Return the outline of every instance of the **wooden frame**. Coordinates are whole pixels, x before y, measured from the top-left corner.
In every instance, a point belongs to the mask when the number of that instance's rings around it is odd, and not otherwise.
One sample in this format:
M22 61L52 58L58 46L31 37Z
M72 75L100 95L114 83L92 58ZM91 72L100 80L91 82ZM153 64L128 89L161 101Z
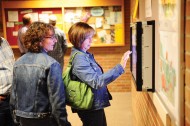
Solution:
M49 8L51 11L51 8L61 8L62 12L62 18L63 30L65 25L64 18L64 12L66 8L73 7L73 8L80 7L91 7L116 6L121 6L122 21L121 26L122 24L122 42L118 43L114 42L116 43L107 44L103 43L99 44L92 44L92 47L97 47L116 46L123 46L125 45L125 41L124 32L125 31L124 26L124 0L103 0L105 1L99 0L94 1L92 0L77 0L79 1L72 0L68 1L68 0L56 0L52 1L2 1L2 12L4 37L7 39L8 35L7 34L7 29L6 22L7 24L5 12L8 9L17 9L40 8ZM16 45L11 45L12 48L18 48L18 46ZM71 46L70 43L69 46Z

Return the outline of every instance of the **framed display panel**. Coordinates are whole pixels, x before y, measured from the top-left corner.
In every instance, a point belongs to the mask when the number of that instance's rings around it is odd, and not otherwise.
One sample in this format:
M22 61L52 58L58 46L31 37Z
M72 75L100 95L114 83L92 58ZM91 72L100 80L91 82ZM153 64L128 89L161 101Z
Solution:
M131 61L130 71L131 69L132 76L135 82L137 91L149 91L154 92L155 90L155 46L155 21L148 21L144 22L136 22L132 24L131 23L130 32L130 48L132 52L131 57L130 55L131 58L130 63Z
M64 11L64 30L66 34L67 35L69 28L75 23L80 21L88 23L91 27L92 26L95 30L96 31L92 41L92 46L100 46L104 45L105 46L107 45L112 46L116 46L123 45L124 43L124 36L122 16L121 6L99 6L95 7L79 7L65 8Z
M156 86L156 90L159 97L167 111L169 116L174 123L174 125L179 126L185 125L184 122L184 42L184 14L184 0L180 0L170 1L166 4L164 1L160 0L159 1L158 7L159 11L159 40L160 38L158 49L159 47L158 62L159 62L158 67L158 83Z
M142 50L142 24L141 22L137 22L132 24L131 23L130 30L130 49L132 52L131 56L129 57L131 58L130 61L130 68L132 76L132 78L133 78L136 85L137 92L138 91L142 91L142 86L143 82L142 77L142 58L141 54Z
M68 30L72 24L76 22L81 21L85 22L92 26L96 31L96 33L93 39L92 47L118 46L125 46L124 31L124 4L123 0L114 1L116 0L103 0L105 1L97 0L96 1L90 0L67 1L65 0L60 1L56 0L54 1L2 1L2 5L3 25L4 36L9 42L12 48L18 48L16 40L17 38L17 33L18 29L22 26L22 17L24 13L32 13L36 20L40 20L39 15L44 15L44 21L49 22L46 15L54 13L58 15L59 19L57 26L62 29L65 33L67 35ZM68 46L71 46L70 41ZM10 17L15 19L10 19Z

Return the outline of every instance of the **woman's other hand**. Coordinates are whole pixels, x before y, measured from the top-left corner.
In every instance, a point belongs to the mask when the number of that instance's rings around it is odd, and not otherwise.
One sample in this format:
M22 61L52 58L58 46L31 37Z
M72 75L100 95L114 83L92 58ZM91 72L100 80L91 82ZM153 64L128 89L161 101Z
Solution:
M127 61L129 57L129 56L132 52L133 51L128 51L126 52L125 52L121 59L120 63L123 68L125 69Z

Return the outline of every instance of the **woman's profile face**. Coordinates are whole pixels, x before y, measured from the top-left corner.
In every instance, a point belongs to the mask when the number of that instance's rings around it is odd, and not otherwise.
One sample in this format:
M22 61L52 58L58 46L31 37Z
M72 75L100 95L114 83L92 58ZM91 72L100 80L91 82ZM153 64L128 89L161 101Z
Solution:
M90 35L89 37L85 39L85 41L81 44L81 48L85 53L89 48L90 50L91 42L92 44L92 39L93 35Z
M45 39L42 40L42 42L40 42L40 44L42 47L46 52L51 51L54 49L54 46L57 41L57 40L54 33L52 32L54 31L49 31L49 34L43 38Z

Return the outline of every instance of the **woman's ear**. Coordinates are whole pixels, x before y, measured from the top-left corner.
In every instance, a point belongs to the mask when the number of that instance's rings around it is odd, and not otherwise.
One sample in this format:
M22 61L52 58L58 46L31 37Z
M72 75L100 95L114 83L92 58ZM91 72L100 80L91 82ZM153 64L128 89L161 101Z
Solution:
M43 44L42 43L41 41L40 44L41 48Z

